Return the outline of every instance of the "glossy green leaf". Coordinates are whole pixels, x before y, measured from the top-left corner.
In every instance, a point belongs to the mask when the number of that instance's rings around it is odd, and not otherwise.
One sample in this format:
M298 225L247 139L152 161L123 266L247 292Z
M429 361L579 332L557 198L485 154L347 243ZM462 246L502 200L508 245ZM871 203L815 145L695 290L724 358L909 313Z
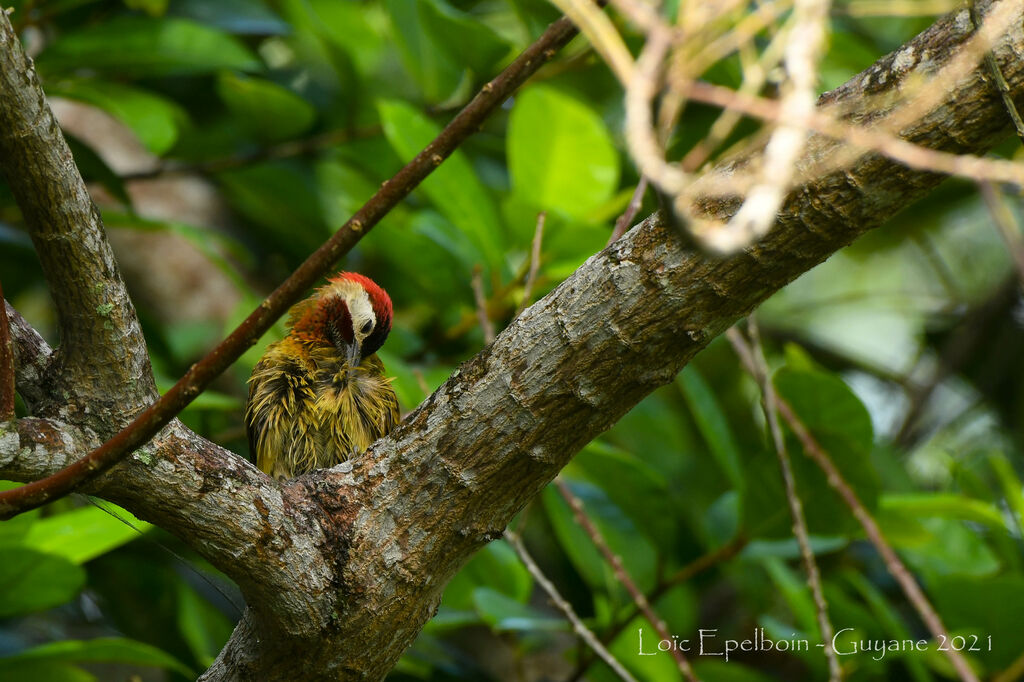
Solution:
M638 529L665 552L673 552L679 539L679 527L677 522L679 510L675 504L664 476L656 469L630 453L598 441L593 441L576 457L564 471L563 475L570 479L584 478L602 489L613 503L625 512L636 525Z
M561 211L572 216L581 217L596 209L613 195L619 183L620 164L618 153L600 116L583 102L549 86L535 86L524 91L517 97L510 116L507 143L508 163L514 192L540 209Z
M179 582L177 592L177 625L193 656L205 667L211 665L231 634L234 625L221 612L200 596L191 587Z
M926 532L925 537L915 542L897 546L908 564L927 577L935 577L951 575L967 575L979 578L993 575L1000 570L1000 562L981 536L960 521L942 518L926 518L919 522Z
M316 113L312 105L290 90L270 81L232 72L221 72L217 81L217 92L240 126L262 141L272 142L287 139L306 131L314 122Z
M188 119L183 109L172 101L148 91L116 83L91 79L66 79L47 89L48 94L76 100L90 104L106 111L130 128L152 154L160 155L168 151L178 138L179 124Z
M567 481L572 491L583 503L586 516L594 523L612 552L619 556L634 582L643 590L651 589L655 580L657 553L652 544L639 530L636 524L617 506L612 502L604 491L594 485L580 481ZM624 601L628 598L623 587L587 533L576 521L572 512L554 485L546 487L542 496L543 504L561 547L566 553L575 568L592 587L601 588Z
M386 4L395 32L403 63L421 89L426 99L432 102L465 99L470 92L468 78L473 70L481 74L492 68L496 60L509 51L508 45L492 30L441 0L387 0Z
M321 212L313 174L297 164L284 162L260 164L223 173L218 176L228 198L236 209L252 222L266 241L274 248L300 261L319 246L331 233Z
M886 494L879 499L880 508L892 514L921 517L939 517L966 520L984 524L998 530L1007 530L1003 515L995 506L987 502L952 493L911 493L907 494Z
M872 464L873 432L870 416L862 403L841 379L825 372L797 370L787 366L776 372L773 380L781 397L787 401L854 490L863 505L870 510L875 509L878 492L878 480ZM809 532L819 535L859 534L861 529L849 508L829 484L823 472L803 451L799 442L790 433L787 442L798 494L802 500ZM744 492L744 518L750 532L756 536L778 538L791 536L791 521L776 454L765 453L747 462L745 474L747 482Z
M219 0L212 2L205 0L175 0L170 11L176 16L189 19L238 35L284 35L290 32L290 26L263 3L251 0Z
M433 204L445 215L480 252L489 268L495 271L503 271L503 231L494 202L478 179L469 161L462 151L456 151L433 172L420 186L420 190L428 196ZM402 102L388 100L380 102L378 106L387 139L401 158L406 161L410 160L432 141L440 131L439 127L412 107Z
M33 682L94 682L98 679L90 673L71 664L42 661L34 661L10 662L4 658L0 658L0 682L25 682L29 680Z
M486 587L480 587L473 590L473 603L481 618L494 630L498 632L519 631L532 632L548 630L566 630L570 625L562 618L545 614L497 591Z
M0 618L28 613L56 606L72 599L84 585L85 573L81 568L65 558L26 548L14 546L3 548L3 559L0 563Z
M977 650L964 652L978 658L994 671L1004 668L1018 658L1024 647L1024 630L1020 626L1020 604L1024 603L1024 578L1019 573L979 579L966 576L951 576L939 579L929 586L928 592L945 624L952 634L966 637Z
M46 72L71 72L81 69L92 69L136 76L180 75L206 73L227 69L250 71L260 68L260 63L252 53L233 37L209 27L184 19L136 17L124 17L104 23L87 26L64 35L47 47L37 60L39 67Z
M188 677L193 677L196 673L169 654L151 645L125 638L108 637L89 640L69 640L50 643L38 646L5 659L0 659L0 665L14 665L30 661L53 663L118 663L163 668L177 672Z
M511 547L503 540L497 540L488 544L465 565L446 587L443 603L450 608L460 610L468 610L473 608L474 592L477 588L484 587L495 591L516 602L525 603L531 594L532 586L532 578Z
M743 484L740 453L726 416L713 393L695 366L691 364L677 375L676 381L699 428L712 454L736 490L742 490Z
M97 502L109 508L112 515L94 506L75 509L38 520L31 528L23 541L25 547L62 557L75 564L82 564L98 556L132 541L151 528L150 524L136 518L125 510L106 502Z

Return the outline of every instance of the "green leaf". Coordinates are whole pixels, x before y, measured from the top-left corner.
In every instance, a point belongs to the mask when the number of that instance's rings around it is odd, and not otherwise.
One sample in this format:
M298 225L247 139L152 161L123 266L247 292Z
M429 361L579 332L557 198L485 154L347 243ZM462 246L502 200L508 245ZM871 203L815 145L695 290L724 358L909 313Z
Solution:
M595 525L613 553L619 556L633 580L641 590L650 590L654 585L658 555L653 545L640 531L636 524L613 503L602 489L583 481L568 481L572 491L583 503L586 515ZM625 590L587 533L576 521L573 514L555 486L551 485L544 489L542 500L560 545L576 569L591 587L602 588L623 602L628 600Z
M930 587L928 591L947 628L962 636L978 636L977 644L981 651L965 652L980 659L992 670L998 670L1011 664L1024 648L1024 628L1020 628L1020 606L1024 601L1024 577L1014 574L995 576L982 580L971 577L948 577L936 580ZM988 638L991 634L991 652Z
M0 523L0 552L5 551L1 548L10 545L18 545L27 534L40 515L39 509L35 509L18 515ZM24 484L21 483L0 480L0 492L14 489ZM5 428L0 424L0 437L6 434Z
M260 63L252 53L234 38L212 28L183 19L136 17L123 17L108 22L85 27L62 36L47 47L37 60L38 67L48 72L71 72L80 69L91 69L138 77L208 73L224 69L250 71L260 69Z
M677 375L676 382L682 393L702 435L719 465L736 490L743 490L743 479L740 452L734 438L727 418L715 396L694 365L690 364Z
M8 659L0 658L0 682L24 682L28 680L35 682L94 682L97 678L89 672L70 664L41 661L27 661L16 663L9 663Z
M316 112L312 105L291 91L270 81L231 72L223 72L218 76L217 93L234 115L239 125L259 139L268 142L275 142L293 137L307 130L314 123Z
M517 97L510 117L507 141L508 164L514 192L541 209L561 211L580 218L597 209L612 196L618 186L620 170L619 155L605 126L599 115L582 102L548 86L534 86Z
M479 251L485 259L485 263L492 271L503 272L504 256L502 246L504 234L494 202L478 179L468 159L462 151L456 151L421 184L420 188L437 208L446 216ZM440 131L439 127L412 107L400 101L387 100L377 103L387 139L403 161L409 161L432 141Z
M387 0L386 4L396 35L398 48L404 65L421 89L427 100L434 103L465 99L469 92L468 70L483 73L491 69L496 61L509 50L509 46L495 33L485 25L439 0Z
M101 502L134 528L96 507L83 507L38 520L30 529L23 542L26 547L60 557L79 565L134 540L153 526L134 517L130 512L108 503Z
M280 162L260 164L223 173L218 176L232 205L257 226L271 249L276 249L300 261L319 246L332 233L321 214L319 197L315 191L315 180L305 167L295 163Z
M490 543L472 557L446 587L443 604L453 609L464 610L473 608L474 591L480 587L487 587L519 603L525 603L529 598L532 588L532 578L513 550L503 539Z
M205 25L212 26L237 35L284 35L290 32L290 26L262 3L251 0L219 0L212 2L205 0L175 0L171 9L174 15L194 20Z
M1000 563L993 552L979 535L960 521L942 518L928 518L919 521L926 533L924 538L912 544L897 545L908 564L928 578L951 575L967 575L979 578L993 575L1000 570Z
M160 649L148 644L125 638L115 638L111 637L88 640L73 640L54 642L38 646L5 659L0 659L2 665L17 664L26 662L65 663L120 663L169 669L191 678L196 674L174 657Z
M497 591L486 587L481 587L473 590L473 603L481 618L496 632L520 631L527 632L558 630L566 630L569 626L564 619L544 614Z
M65 558L22 547L8 547L3 549L3 560L0 564L0 617L8 617L45 609L67 602L75 596L85 583L85 572Z
M906 494L887 494L881 497L879 505L881 509L898 516L938 517L967 520L987 525L997 530L1008 530L1002 513L992 504L953 493L910 493Z
M841 379L825 372L796 370L787 366L776 372L773 380L781 397L786 400L853 489L862 504L870 511L877 507L878 481L872 464L873 432L870 416L862 403ZM787 440L797 491L806 510L808 530L815 535L846 535L860 533L860 527L849 508L829 484L823 472L803 451L800 443L790 435ZM776 455L766 453L747 462L743 506L745 525L753 536L778 538L791 536L791 522Z
M669 553L674 551L679 538L678 516L679 510L674 503L667 481L659 471L627 452L599 441L591 441L563 472L567 478L578 479L582 476L602 489L613 503L625 512L642 532L664 552Z
M187 119L187 114L176 103L150 92L121 84L91 79L68 79L46 88L48 95L64 97L87 103L107 112L129 127L148 150L157 155L161 155L170 149L178 138L179 124Z
M190 650L197 661L206 668L211 664L230 636L233 625L221 612L200 596L184 582L177 582L177 625Z

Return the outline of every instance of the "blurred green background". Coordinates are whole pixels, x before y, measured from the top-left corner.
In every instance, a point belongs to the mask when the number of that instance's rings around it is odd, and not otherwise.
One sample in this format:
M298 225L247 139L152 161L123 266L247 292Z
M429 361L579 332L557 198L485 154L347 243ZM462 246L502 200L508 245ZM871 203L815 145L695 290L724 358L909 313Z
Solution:
M160 388L167 389L450 119L455 111L559 15L541 0L221 0L26 0L13 3L12 21L32 56L104 219L143 324ZM972 185L952 182L777 294L757 313L777 386L840 465L956 636L978 650L964 652L984 675L1007 669L1024 653L1021 460L1022 309L1018 279L1001 237ZM388 290L396 306L394 330L381 354L407 413L484 344L470 280L479 267L489 315L500 331L522 302L538 212L547 212L534 301L603 247L639 180L624 149L622 89L584 41L576 39L346 257L341 267L368 274ZM741 370L728 344L718 339L669 385L657 391L580 454L561 475L678 637L713 628L720 638L820 639L792 532L777 463L766 437L757 387ZM194 678L218 653L243 605L238 590L175 538L107 505L75 496L0 525L0 680L177 680ZM480 552L449 585L439 610L389 680L613 680L541 592L508 544L499 539ZM513 523L544 572L637 679L657 682L681 679L669 655L638 656L638 629L652 651L656 638L555 489L549 487ZM790 446L833 623L852 642L929 637L855 521L793 441ZM820 89L835 87L924 28L952 5L855 1L835 4ZM0 183L0 276L10 302L55 345L54 310L11 192ZM246 378L267 344L282 336L281 323L181 415L192 429L241 455L247 454L242 414ZM728 660L689 654L703 680L729 682L826 678L825 659L813 645L808 653L738 652ZM952 673L933 641L928 651L842 657L850 680L943 680ZM676 159L704 136L718 112L692 104L671 144ZM742 83L743 59L732 55L702 77L732 88ZM759 129L744 119L717 154ZM710 554L707 569L692 576L685 566ZM657 207L649 194L639 216Z

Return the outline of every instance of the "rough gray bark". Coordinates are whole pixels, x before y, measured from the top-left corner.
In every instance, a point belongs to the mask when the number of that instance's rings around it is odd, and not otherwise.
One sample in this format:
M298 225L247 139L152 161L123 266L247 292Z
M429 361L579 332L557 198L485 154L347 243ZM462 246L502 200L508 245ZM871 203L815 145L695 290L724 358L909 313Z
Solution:
M65 411L64 418L90 422L99 433L112 434L136 412L157 396L145 341L99 217L54 116L43 95L34 67L21 49L13 49L9 43L18 41L5 14L0 22L0 169L19 205L57 307L61 343L45 374L55 374L47 380L63 387L50 404L37 406L44 411ZM89 406L88 413L73 414Z
M588 442L654 389L666 383L714 337L778 289L933 188L943 178L903 168L875 154L865 154L841 170L808 182L792 191L775 228L760 244L727 259L710 258L690 249L655 215L585 263L573 276L516 320L491 346L461 366L437 392L362 458L282 484L268 479L244 461L175 424L96 483L90 490L179 535L240 584L251 606L205 680L381 679L434 611L446 582L474 551L497 536L514 514ZM981 67L962 83L946 85L952 97L903 131L904 136L927 146L957 152L983 152L1008 132L1008 118ZM55 470L97 442L79 413L37 413L36 417L0 426L0 477L29 480ZM945 18L913 41L914 54L932 54L932 60L910 66L891 55L824 99L856 110L883 83L896 84L916 70L933 70L965 36L968 25L954 17ZM994 53L1019 103L1024 105L1024 40L1019 23ZM19 391L59 395L60 384L38 386L31 330L13 325L19 356ZM819 161L839 152L842 145L815 137L806 156ZM734 198L704 200L703 210L723 216L735 207Z

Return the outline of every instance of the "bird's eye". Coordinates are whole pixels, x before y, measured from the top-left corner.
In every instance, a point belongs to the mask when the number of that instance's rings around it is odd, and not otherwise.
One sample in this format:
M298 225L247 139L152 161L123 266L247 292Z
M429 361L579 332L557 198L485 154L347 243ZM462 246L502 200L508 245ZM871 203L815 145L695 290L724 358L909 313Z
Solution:
M365 335L369 334L373 327L373 321L368 321L361 327L361 333Z

